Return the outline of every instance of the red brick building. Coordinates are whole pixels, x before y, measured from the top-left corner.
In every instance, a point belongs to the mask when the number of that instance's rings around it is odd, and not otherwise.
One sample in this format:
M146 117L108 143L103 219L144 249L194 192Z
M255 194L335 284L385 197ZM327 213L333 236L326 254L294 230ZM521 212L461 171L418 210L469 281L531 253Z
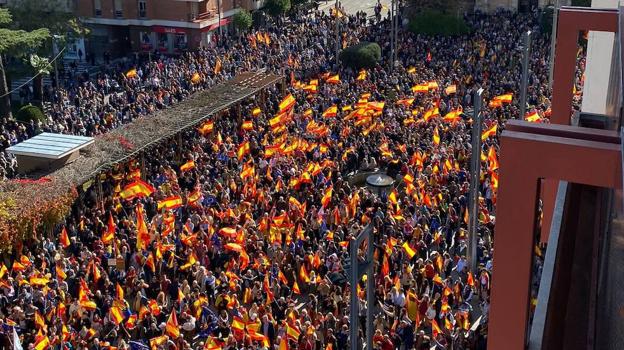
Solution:
M82 0L77 2L76 12L92 29L88 49L97 55L107 51L114 55L123 55L129 52L141 52L156 51L173 54L186 50L210 45L215 40L220 26L224 32L230 28L231 17L243 7L251 11L259 9L263 4L264 0Z

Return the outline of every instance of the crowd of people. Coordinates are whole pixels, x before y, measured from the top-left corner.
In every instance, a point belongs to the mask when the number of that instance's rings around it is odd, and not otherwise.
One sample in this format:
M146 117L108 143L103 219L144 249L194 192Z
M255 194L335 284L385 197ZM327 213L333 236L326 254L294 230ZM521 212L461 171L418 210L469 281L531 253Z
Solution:
M375 273L363 279L358 287L362 322L367 308L375 309L373 349L486 349L497 185L497 134L507 119L521 117L515 101L520 86L521 52L517 49L522 33L537 26L537 15L499 12L494 15L475 14L465 17L473 32L466 36L433 38L399 30L398 63L393 71L386 64L359 71L334 65L334 17L316 12L246 36L224 39L221 46L186 54L179 58L160 58L137 67L125 66L53 92L55 104L45 125L2 124L3 147L32 135L38 129L95 136L183 100L196 91L206 89L241 72L265 68L291 78L286 94L269 87L268 102L248 98L239 109L227 110L176 140L155 147L142 168L136 159L108 173L102 187L104 198L100 201L95 188L88 189L55 234L19 248L11 265L0 266L0 317L3 347L21 343L35 349L349 349L349 289L344 270L353 238L369 224L374 229ZM474 152L481 152L482 168L477 274L470 271L466 257L469 157ZM539 36L533 40L528 96L531 115L548 118L547 58L550 40ZM385 54L389 47L389 20L368 26L365 13L343 16L343 46L366 40L379 43ZM471 119L460 112L472 107L472 91L485 89L483 149L470 150ZM381 170L394 178L396 186L380 196L354 180L354 173ZM375 291L365 291L365 279L375 278ZM366 305L366 293L375 293L377 305ZM364 346L364 327L360 325L359 345ZM13 164L5 159L6 174L10 176Z

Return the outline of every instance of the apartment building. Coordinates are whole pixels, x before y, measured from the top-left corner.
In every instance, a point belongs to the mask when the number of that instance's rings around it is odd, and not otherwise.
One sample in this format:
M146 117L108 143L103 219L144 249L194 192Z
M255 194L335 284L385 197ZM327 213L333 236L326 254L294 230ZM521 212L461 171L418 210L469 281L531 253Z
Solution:
M251 11L259 9L263 4L263 0L79 0L75 11L92 30L89 40L89 51L97 55L107 52L113 56L124 55L130 52L151 52L156 51L169 54L181 53L185 50L208 46L216 41L219 30L226 32L231 29L231 17L243 7Z

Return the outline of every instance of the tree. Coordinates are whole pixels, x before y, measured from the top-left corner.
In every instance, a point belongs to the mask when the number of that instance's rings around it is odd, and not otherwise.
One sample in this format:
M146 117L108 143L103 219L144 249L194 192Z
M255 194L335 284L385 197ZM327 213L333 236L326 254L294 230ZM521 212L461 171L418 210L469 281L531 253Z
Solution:
M43 88L42 79L43 75L49 75L51 71L52 66L51 66L48 58L42 57L35 54L30 55L29 63L32 68L34 68L36 76L33 81L34 85L33 92L34 90L34 100L42 103L43 97Z
M286 13L286 12L290 10L291 6L291 1L289 0L267 0L265 4L266 9L269 14L276 17Z
M377 43L365 42L361 42L346 48L341 52L339 57L341 62L347 66L355 69L366 68L372 68L377 64L381 57L381 48Z
M20 29L30 31L40 28L47 28L53 36L57 47L64 47L78 38L88 35L90 31L82 23L72 12L67 6L67 0L20 0L9 2L9 8L13 17L15 29ZM35 100L41 100L43 92L42 75L46 73L41 71L42 65L33 65L31 60L30 64L34 70L35 79L33 80ZM52 50L52 42L51 40L44 43L36 52L43 57L48 56ZM62 59L61 55L58 59Z
M253 21L252 17L249 11L245 9L241 9L241 11L240 11L233 16L233 20L234 24L239 30L244 31L248 30L252 25Z
M11 105L9 89L6 82L6 72L4 64L6 55L17 57L21 57L33 53L45 43L50 37L50 31L46 28L41 28L30 31L21 30L16 30L7 28L12 22L12 16L8 10L0 8L0 116L11 116Z

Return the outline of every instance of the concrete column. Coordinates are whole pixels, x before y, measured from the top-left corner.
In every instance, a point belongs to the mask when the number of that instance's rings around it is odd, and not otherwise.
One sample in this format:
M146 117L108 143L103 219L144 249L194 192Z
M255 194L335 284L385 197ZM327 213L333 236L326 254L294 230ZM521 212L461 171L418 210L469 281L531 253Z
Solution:
M584 86L583 91L582 111L590 113L604 114L606 113L609 84L612 72L604 67L611 67L612 61L617 58L613 55L614 41L615 38L614 33L606 32L590 31L588 37L588 44ZM617 8L619 4L619 0L592 0L592 8Z

